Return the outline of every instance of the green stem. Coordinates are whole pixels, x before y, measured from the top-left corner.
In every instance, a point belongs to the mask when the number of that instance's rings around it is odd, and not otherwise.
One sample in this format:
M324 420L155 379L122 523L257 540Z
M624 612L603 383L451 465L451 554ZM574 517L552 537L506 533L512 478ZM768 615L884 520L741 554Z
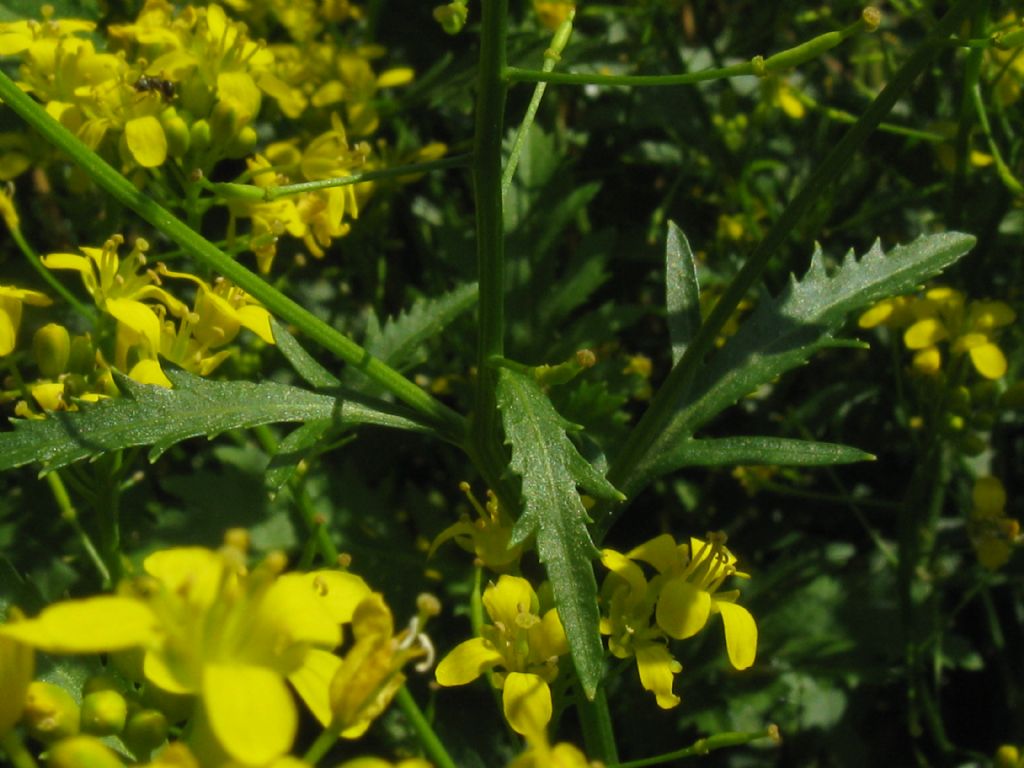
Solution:
M29 263L53 291L59 295L80 315L94 325L97 321L97 314L94 308L86 305L79 301L56 277L51 271L44 266L39 256L23 236L19 228L10 230L13 239Z
M577 708L581 723L587 753L589 757L595 758L606 764L614 764L618 762L618 755L605 688L602 684L598 687L593 701L589 701L585 696L578 697Z
M265 187L234 183L218 183L204 182L204 186L224 198L247 199L257 201L271 201L305 192L348 186L359 183L395 178L433 171L470 166L471 155L464 154L443 159L360 173L344 176L279 186Z
M328 568L337 567L339 553L321 516L314 510L305 488L304 475L299 469L288 481L288 486L297 509L307 528L316 548ZM271 429L266 425L260 425L253 428L254 433L264 450L271 456L276 455L279 445Z
M452 442L461 443L465 430L465 419L361 347L224 253L145 194L46 113L44 109L25 93L4 73L0 71L0 98L49 142L69 155L96 184L191 254L205 266L228 278L259 301L279 319L292 324L313 341L351 365L421 414Z
M676 410L686 397L705 356L713 349L715 338L745 295L764 270L777 249L790 235L802 218L840 177L841 173L872 132L938 53L945 49L942 42L972 8L972 0L958 0L869 106L857 123L851 127L812 173L731 282L669 375L609 469L608 478L613 485L620 487L646 455L656 440L668 430ZM604 503L593 511L595 522L595 542L599 543L614 520L615 512Z
M426 753L438 768L457 768L455 763L406 686L403 686L398 692L395 700L415 731Z
M57 470L46 473L46 479L55 500L61 513L61 517L74 529L89 559L100 575L103 590L111 588L113 584L111 573L92 540L81 524L77 511Z
M533 123L547 85L543 82L537 82L523 120L518 129L501 179L501 193L504 198L514 176L520 154L529 130ZM573 19L576 11L572 11L567 19L560 24L553 37L552 44L544 53L545 58L542 68L542 72L552 72L571 35Z
M6 733L0 736L0 746L7 755L13 768L38 768L36 761L32 755L26 748L16 729L12 728Z
M474 180L479 290L479 322L474 416L472 424L472 457L490 486L512 510L511 499L499 490L503 484L500 478L507 464L502 453L496 401L497 372L489 362L491 357L503 355L504 346L504 289L505 269L503 215L501 184L501 146L504 129L506 85L502 77L506 62L507 0L485 0L481 5L481 42L474 142Z
M683 749L653 757L619 763L613 763L607 768L640 768L668 763L675 760L691 757L705 755L712 751L728 747L741 746L765 738L770 738L777 742L779 738L778 729L774 726L769 726L766 730L754 732L733 732L721 733L697 740L692 746Z
M724 67L707 69L697 72L672 75L604 75L588 73L555 73L546 68L540 71L513 67L507 68L504 73L507 82L533 82L584 85L627 86L668 86L687 85L728 78L744 76L761 76L786 70L817 58L853 34L869 27L867 21L861 19L843 29L824 34L767 58L758 56L747 62Z
M338 735L333 729L328 728L323 731L309 748L303 756L302 761L310 765L315 766L327 753L338 740Z

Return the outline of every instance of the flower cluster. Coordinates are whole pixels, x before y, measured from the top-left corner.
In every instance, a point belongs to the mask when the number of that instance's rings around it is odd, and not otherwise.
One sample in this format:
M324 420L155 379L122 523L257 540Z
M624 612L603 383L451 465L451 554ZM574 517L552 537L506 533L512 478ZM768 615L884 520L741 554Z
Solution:
M144 574L122 585L116 594L53 604L33 619L0 624L0 675L6 691L23 690L31 648L59 654L112 652L123 657L119 666L130 678L165 695L185 696L182 716L189 721L185 746L206 765L235 764L250 766L269 765L292 749L299 717L287 681L323 725L344 738L357 739L386 707L404 681L401 668L412 659L430 656L430 644L421 632L423 621L440 610L435 598L421 597L420 614L410 629L395 632L390 607L358 576L341 570L285 573L284 555L273 553L252 569L246 566L247 536L241 531L231 531L220 551L193 547L157 551L144 560ZM63 707L52 688L41 686L28 694L30 712L52 715ZM56 738L77 733L77 725L67 730L42 732L40 738ZM17 718L19 712L5 704L0 728ZM347 626L352 638L343 656L337 653Z
M881 301L861 315L859 322L861 328L884 327L902 331L905 347L914 352L912 364L914 370L923 375L937 375L943 368L942 344L948 348L947 354L955 361L966 354L973 367L982 377L992 380L1001 378L1007 372L1007 360L997 343L999 332L1016 320L1016 314L1006 303L998 301L968 301L962 292L948 287L941 286L928 289L920 296L897 297Z
M460 489L467 497L478 516L475 521L465 514L459 520L436 536L430 546L428 556L432 555L441 544L453 539L463 550L474 554L478 563L498 573L504 573L516 569L524 549L522 543L510 547L514 522L505 511L494 493L488 489L486 505L481 505L466 482L461 482Z
M643 687L654 694L660 707L667 709L677 706L680 700L673 692L674 675L683 669L667 648L667 638L685 639L693 636L704 628L713 614L720 614L723 620L728 658L736 669L746 669L754 663L757 646L757 627L749 611L736 603L738 590L718 591L728 576L748 577L735 568L736 559L726 547L724 533L709 533L706 541L691 537L688 543L679 544L667 533L652 539L624 554L608 549L601 551L602 562L610 572L603 582L601 595L604 611L600 631L608 637L609 651L619 659L635 658ZM640 562L652 566L657 574L648 581Z
M156 184L167 199L183 199L186 211L195 217L222 200L199 201L197 193L222 160L247 158L244 179L259 188L348 176L383 165L386 145L376 157L368 140L379 127L380 90L408 84L414 73L406 67L376 72L372 62L386 53L380 46L347 47L326 31L329 24L360 17L358 9L345 0L282 2L275 0L229 0L229 10L246 15L259 28L276 19L294 41L269 44L253 37L247 24L230 17L222 5L176 7L167 0L147 0L134 21L105 29L106 48L94 44L95 23L83 20L55 18L52 6L42 6L42 19L0 23L0 54L20 57L19 85L46 106L47 111L91 148L133 176L137 184ZM228 240L233 240L235 219L248 217L252 224L250 247L264 273L270 269L280 235L295 237L317 258L350 228L350 221L358 216L358 201L372 193L372 182L354 186L307 191L295 197L271 201L227 199L232 217ZM12 179L31 167L55 160L40 156L23 133L0 133L0 180ZM284 137L257 152L260 132ZM277 117L296 122L283 133L269 124ZM435 157L445 151L443 145L429 145L425 156Z

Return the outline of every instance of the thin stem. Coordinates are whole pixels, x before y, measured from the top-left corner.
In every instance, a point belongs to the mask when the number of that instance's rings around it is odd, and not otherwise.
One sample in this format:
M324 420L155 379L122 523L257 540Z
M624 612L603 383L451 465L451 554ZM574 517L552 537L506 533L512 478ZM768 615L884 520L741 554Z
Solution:
M338 735L334 730L329 727L323 731L305 753L302 759L305 763L314 766L322 759L338 740Z
M90 561L96 569L101 579L103 589L109 589L113 584L111 573L92 540L81 524L77 511L57 470L46 473L46 479L63 518L75 531Z
M503 484L500 478L506 463L501 448L496 398L497 372L487 361L504 353L505 258L501 182L501 146L504 127L506 84L502 77L506 61L507 0L488 0L482 4L480 64L478 73L476 115L474 142L474 175L479 293L479 327L474 416L472 426L472 457L493 490L508 504L512 501L500 489Z
M230 257L146 195L50 116L4 73L0 71L0 98L54 146L66 152L97 185L190 253L205 266L228 278L259 301L276 317L295 326L310 339L351 365L421 414L451 442L460 443L465 432L465 420L431 395L352 341Z
M297 509L309 532L312 542L327 566L332 568L337 566L339 553L327 529L326 522L313 507L308 494L305 489L304 474L300 466L288 481L288 486ZM253 432L263 448L271 457L277 454L279 444L268 425L260 425L253 428Z
M812 173L731 282L669 375L609 469L608 478L613 485L621 488L658 438L668 430L676 410L685 399L704 358L713 348L715 338L745 295L767 266L771 258L803 217L837 180L858 149L936 55L946 48L940 42L952 32L972 7L972 0L958 0L869 106L857 123L851 127ZM599 543L614 520L614 512L605 503L593 511L595 522L595 542Z
M86 305L79 301L56 277L51 271L44 266L38 254L25 239L19 228L15 228L10 230L13 239L29 263L53 291L59 295L79 314L95 325L97 321L97 314L94 308Z
M12 728L6 733L0 736L0 746L7 755L11 763L14 768L38 768L37 763L32 755L26 748L21 738L16 729Z
M407 686L403 686L398 692L395 700L415 731L425 752L433 761L438 768L456 768L456 765L444 745L419 707Z
M654 757L612 764L607 768L641 768L668 763L672 761L689 757L705 755L714 750L735 746L741 746L760 739L769 738L777 742L779 738L778 728L773 725L764 730L755 732L730 732L717 734L697 740L694 744L686 748Z
M472 155L464 154L442 159L355 174L347 176L324 179L279 186L265 187L234 183L218 183L204 182L204 186L224 198L236 198L260 201L271 201L305 192L348 186L354 184L408 176L432 171L463 167L471 165Z
M605 687L602 685L598 687L593 701L589 701L585 696L578 696L577 707L583 731L587 754L606 764L618 763L618 755Z
M503 199L514 176L521 151L530 128L533 123L547 85L543 82L537 82L523 120L518 129L501 179L501 192ZM553 37L552 44L544 53L543 72L552 72L571 35L573 19L576 11L571 11L568 18L560 24Z

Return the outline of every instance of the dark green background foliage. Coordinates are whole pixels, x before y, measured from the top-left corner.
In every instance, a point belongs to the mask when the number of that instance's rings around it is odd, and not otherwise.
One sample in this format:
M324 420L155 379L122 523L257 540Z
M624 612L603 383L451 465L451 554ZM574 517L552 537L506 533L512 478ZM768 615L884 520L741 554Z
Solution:
M678 428L673 439L761 436L854 446L877 460L836 466L787 466L754 492L742 487L730 469L670 456L672 440L640 469L650 474L624 483L631 498L599 545L626 550L665 530L680 538L722 529L750 578L740 598L758 620L760 639L756 666L739 674L728 665L718 620L695 639L672 646L684 669L676 682L681 706L664 712L641 687L633 663L610 667L608 693L622 760L671 751L709 733L781 727L783 743L715 752L703 764L729 766L979 765L1002 742L1024 742L1024 561L1019 555L994 575L979 568L965 530L973 474L986 472L976 458L952 452L934 529L934 555L913 584L921 622L912 628L927 657L933 720L913 734L908 727L906 638L897 555L902 505L916 503L931 479L910 430L905 362L896 344L856 329L856 306L799 317L823 334L808 342L808 364L761 378L757 392L713 419ZM670 220L687 235L704 295L720 292L847 126L836 114L858 116L947 8L947 3L889 2L880 31L858 35L780 79L820 106L794 119L772 97L781 80L745 78L663 89L549 86L506 200L506 356L529 366L561 363L582 347L596 351L598 364L540 397L569 423L552 438L558 456L582 457L603 471L673 365L673 323L665 311L665 244ZM126 483L121 535L132 562L173 543L217 545L226 526L248 527L257 553L281 547L301 559L308 535L293 503L299 493L358 571L405 616L419 591L434 590L447 608L431 635L442 653L467 637L466 599L472 584L471 556L448 544L428 562L425 544L469 508L456 487L463 478L484 487L460 452L425 436L405 408L360 410L361 399L383 393L351 369L303 370L302 352L262 347L225 365L226 378L265 382L247 386L290 411L265 418L218 409L218 384L181 375L173 394L201 419L188 397L203 398L218 423L153 432L131 444L167 447L155 464L134 447L108 482ZM743 363L745 338L774 327L773 306L794 273L803 280L818 242L818 267L838 271L849 248L864 255L878 239L886 253L923 235L959 230L977 238L972 251L939 278L976 298L996 298L1021 309L1024 209L993 169L960 162L969 148L988 151L965 97L972 84L963 49L948 46L885 120L932 137L877 131L776 250L733 349ZM459 169L404 185L382 183L352 231L322 263L296 268L286 246L277 257L289 295L464 413L473 407L476 263L471 178ZM858 19L859 3L636 1L582 5L558 71L671 74L769 55ZM479 2L471 2L468 30L448 38L432 20L430 2L367 0L363 36L388 46L388 62L416 67L417 82L382 98L383 133L397 148L444 140L453 154L470 149ZM30 609L67 594L88 594L99 585L30 465L0 475L0 607L13 600ZM434 703L438 730L460 765L497 765L512 745L484 688L436 691L412 674L413 693ZM1024 441L1019 412L1006 410L987 436L984 461L1008 489L1008 516L1022 518ZM1024 99L1001 105L986 82L995 71L983 62L979 87L1010 170L1024 171ZM548 39L524 3L512 3L509 63L539 68ZM499 399L515 472L522 411L536 406L532 381L504 369ZM21 213L40 253L68 248L69 229L46 225L46 205L25 202ZM86 244L134 226L117 204L90 199L104 214L85 218L75 237ZM570 482L559 499L560 521L580 535L574 569L591 554L583 509ZM87 16L131 17L137 4L111 1L54 4ZM110 456L69 468L74 485L95 493ZM548 525L530 495L551 492L524 481L523 537ZM510 89L508 146L533 88L522 83ZM1016 4L978 1L971 24L995 24ZM1002 336L1013 382L1021 375L1020 324ZM394 712L373 733L384 744L411 739ZM6 469L36 458L9 441L0 462ZM952 256L898 284L907 292L954 260ZM580 472L575 483L614 499L605 481ZM302 380L321 390L299 401L279 395ZM152 394L138 388L137 398L103 406L144 409ZM637 354L652 361L649 381L628 366ZM0 2L0 20L20 15L25 3ZM693 391L715 391L714 361ZM566 739L579 733L571 711L560 726ZM302 484L290 482L300 457L309 465ZM530 576L544 573L535 553L523 564ZM54 202L71 216L82 201L59 198ZM50 421L14 430L20 440ZM186 436L222 432L213 442Z

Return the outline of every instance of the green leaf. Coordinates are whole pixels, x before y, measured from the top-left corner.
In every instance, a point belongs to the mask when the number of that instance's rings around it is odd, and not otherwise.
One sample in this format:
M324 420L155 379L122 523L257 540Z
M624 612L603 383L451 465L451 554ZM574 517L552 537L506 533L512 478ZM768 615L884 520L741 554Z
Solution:
M667 322L671 340L673 365L681 358L688 344L701 325L701 319L699 299L699 287L693 253L683 231L673 222L669 220L666 247L666 298Z
M759 465L800 466L825 466L875 460L873 455L847 445L793 439L760 436L722 438L690 439L659 455L652 465L656 474L663 474L687 466Z
M280 443L268 466L265 477L265 484L269 491L276 492L291 478L297 467L299 461L303 460L333 425L329 419L319 419L301 425L286 436Z
M282 325L275 318L271 317L271 326L275 342L279 350L300 377L312 386L317 388L334 387L341 385L339 380L316 361Z
M907 293L960 259L975 243L974 237L957 232L922 237L907 246L898 246L886 255L877 243L858 261L850 251L832 275L827 272L820 247L815 250L807 274L798 282L794 277L778 297L762 299L740 328L698 374L687 400L677 411L671 423L649 449L621 490L631 495L659 474L656 467L663 452L669 452L720 412L788 370L806 362L815 351L832 346L849 346L831 335L845 322L848 314L887 297Z
M364 343L365 350L397 370L403 370L423 360L422 344L441 333L445 327L460 315L474 306L478 295L477 283L466 283L438 297L417 299L409 309L387 320L382 329L371 326Z
M597 497L621 501L622 495L582 457L566 434L566 430L575 427L560 416L532 377L502 367L499 371L497 398L508 442L512 447L511 468L522 477L523 512L513 529L513 542L520 542L535 534L539 557L546 567L561 620L566 632L575 667L586 695L592 699L603 674L603 646L600 637L596 582L591 563L597 552L587 528L588 517L577 489L578 485Z
M326 418L334 424L373 424L423 432L425 427L398 413L352 400L271 382L224 382L210 381L183 371L168 370L167 374L174 385L173 389L140 384L122 376L118 376L118 385L124 395L91 405L82 405L80 411L52 413L44 420L12 420L14 431L0 434L0 471L38 460L47 469L55 469L81 459L132 446L153 445L148 458L153 462L174 443L200 435L212 436L229 429L249 427L276 422L303 422Z

